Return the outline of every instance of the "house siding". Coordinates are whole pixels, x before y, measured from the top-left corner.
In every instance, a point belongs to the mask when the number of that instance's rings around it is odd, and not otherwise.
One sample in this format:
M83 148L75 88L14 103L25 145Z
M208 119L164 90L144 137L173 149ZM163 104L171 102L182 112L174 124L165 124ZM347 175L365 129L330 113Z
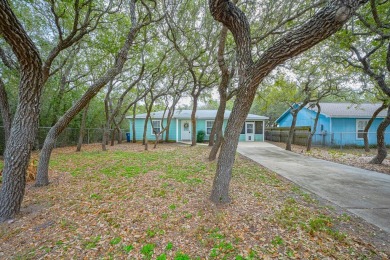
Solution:
M358 118L360 119L352 118L332 118L332 126L333 130L331 139L332 137L331 143L337 145L357 145L361 146L365 144L363 139L358 139L356 135L356 120L368 120L371 118ZM381 118L376 118L372 124L368 132L368 138L369 144L377 145L377 141L376 132L379 125L383 119ZM390 127L387 127L385 133L386 131L385 138L385 143L390 145Z
M176 124L178 124L178 140L181 141L181 127L183 121L191 122L191 119L178 119L173 118L171 121L169 135L169 141L176 141ZM139 118L135 120L136 141L142 141L143 137L144 125L145 119L141 118ZM202 130L206 132L206 121L213 121L213 119L198 119L196 129L197 132ZM155 136L151 132L151 124L149 120L147 127L147 139L152 141L155 140ZM255 141L263 141L263 134L255 134ZM133 136L132 129L132 120L129 120L130 137L131 141ZM245 134L241 134L239 140L240 141L245 141ZM227 123L227 119L225 119L223 123L223 131L225 130ZM161 137L165 141L166 132L165 131ZM204 140L208 141L210 136L206 134ZM165 118L162 125L166 126L166 120ZM254 122L252 120L247 122ZM152 119L155 120L160 120L158 119Z
M318 121L316 132L316 136L319 142L330 145L354 145L363 146L365 141L356 137L356 124L357 120L368 120L371 118L330 118L323 114L321 114ZM313 130L316 113L314 111L304 108L298 113L296 126L310 126ZM376 131L383 118L376 118L369 130L368 139L370 144L375 145L377 144L376 135ZM278 124L279 127L290 127L292 122L292 117L291 113L285 113L285 115L279 119ZM386 144L390 144L390 126L386 128L385 140ZM320 129L322 124L322 130Z

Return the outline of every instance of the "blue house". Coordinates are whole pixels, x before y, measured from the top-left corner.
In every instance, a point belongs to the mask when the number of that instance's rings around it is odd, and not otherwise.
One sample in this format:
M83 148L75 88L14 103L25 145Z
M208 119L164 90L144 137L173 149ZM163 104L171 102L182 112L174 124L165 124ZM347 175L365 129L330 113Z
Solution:
M191 132L192 128L191 123L191 110L176 110L171 121L169 129L169 140L177 142L182 141L191 141ZM250 114L248 114L240 136L240 141L264 141L264 137L265 121L268 117ZM205 131L205 140L209 140L210 133L216 116L217 110L197 110L196 115L196 126L197 132L201 130ZM151 123L149 122L147 126L147 136L148 140L155 140L154 130L158 132L164 127L166 127L166 118L163 119L163 111L160 111L151 113ZM136 115L135 122L133 122L132 117L127 116L130 122L130 131L132 131L132 124L135 124L135 132L136 140L139 141L143 139L144 126L146 114ZM231 112L226 110L224 116L223 130L225 129L227 121ZM166 132L164 132L160 138L165 141ZM131 136L133 133L129 132Z
M368 121L376 110L382 105L378 104L365 103L361 104L339 103L320 103L321 111L317 126L317 129L313 141L321 142L330 145L356 145L360 146L364 145L363 136L364 129ZM313 128L317 110L316 106L307 105L298 113L296 126L308 126ZM377 117L372 124L369 130L368 135L369 144L377 144L376 131L379 125L387 114L387 110L385 108ZM289 108L275 121L279 127L291 127L292 117ZM385 132L385 140L386 144L390 144L390 125Z

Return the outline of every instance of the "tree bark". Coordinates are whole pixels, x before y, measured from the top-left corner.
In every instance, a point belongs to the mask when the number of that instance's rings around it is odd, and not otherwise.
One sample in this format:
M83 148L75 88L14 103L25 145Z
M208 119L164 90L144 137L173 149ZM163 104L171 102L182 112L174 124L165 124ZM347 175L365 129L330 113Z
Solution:
M12 118L8 101L8 97L6 91L5 86L2 80L0 78L0 107L3 124L4 130L4 140L5 148L8 140L9 140L10 132L11 128Z
M148 110L147 108L147 114L145 118L144 126L143 137L143 145L146 145L147 141L147 127L150 116L151 110L151 106Z
M81 148L85 134L86 122L88 112L89 104L89 102L84 109L83 113L82 118L80 129L79 138L76 150L76 152L80 152L81 150Z
M295 130L296 123L297 119L298 111L294 109L295 110L291 111L292 117L292 122L289 131L287 139L286 146L285 150L290 151L291 151L291 145L293 137Z
M312 139L315 133L316 133L317 127L318 122L321 111L321 108L318 102L316 103L317 109L317 111L316 116L314 122L313 128L309 135L308 140L307 147L307 151L310 151L311 149L312 143Z
M286 149L287 151L291 151L291 145L293 138L295 130L296 123L298 114L309 102L309 97L307 97L305 101L298 106L298 107L294 109L292 105L291 110L291 112L293 119L290 127L288 136L286 144Z
M364 147L366 152L370 152L368 137L368 133L369 129L371 126L373 122L379 113L389 106L384 103L373 113L373 114L369 121L368 121L363 133Z
M133 111L132 126L132 142L135 143L136 143L136 130L135 126L136 112L136 106L137 108L136 104L134 104Z
M226 65L224 56L227 34L228 30L226 26L223 26L221 30L220 40L219 41L217 57L218 63L221 73L221 80L218 89L219 94L220 98L220 102L215 120L209 137L209 146L213 146L214 144L215 135L222 132L222 129L227 100L227 90L231 74L228 69ZM209 160L214 160L219 147L216 147L216 152L214 147L211 152L210 151Z
M105 123L103 126L102 146L102 151L107 151L107 150L106 146L109 138L109 134L111 125L111 120L110 113L112 112L110 108L111 108L110 99L110 95L113 88L113 81L111 80L109 85L108 86L106 95L104 101L105 119Z
M390 105L388 108L387 115L378 127L377 132L377 155L368 163L373 164L381 164L383 161L387 156L387 150L385 142L384 133L386 129L390 124Z
M116 137L118 132L116 127L113 127L112 131L111 140L110 146L114 146Z
M25 31L10 8L6 0L0 0L0 33L11 47L19 62L20 66L19 101L10 131L6 149L4 155L4 164L2 184L0 194L0 222L13 218L19 213L25 190L26 172L32 149L38 128L39 114L41 95L43 83L42 62L38 50Z
M197 93L199 94L192 95L193 99L193 107L191 115L191 119L192 129L191 137L192 139L191 146L196 146L197 137L196 128L196 117L197 105L200 92Z
M251 106L258 86L267 75L277 66L287 60L307 50L318 43L327 38L341 28L344 24L362 4L368 0L346 0L332 1L301 26L288 32L281 38L275 42L262 54L257 62L253 62L252 58L251 45L250 27L245 15L238 7L228 0L209 0L209 5L210 11L215 20L223 23L232 33L237 46L237 54L239 81L239 88L232 112L227 124L224 141L222 145L218 161L216 174L214 180L210 200L215 203L226 203L230 201L229 194L229 187L235 155L240 133Z
M222 128L223 128L224 115L226 107L227 99L226 95L226 91L222 91L221 93L220 91L220 102L217 113L210 136L210 138L209 145L213 145L209 155L209 160L212 161L216 159L216 156L221 145L222 144L223 134ZM214 137L215 133L217 137L217 140L214 144L214 140L211 143L211 139L214 139ZM214 134L213 132L214 129Z

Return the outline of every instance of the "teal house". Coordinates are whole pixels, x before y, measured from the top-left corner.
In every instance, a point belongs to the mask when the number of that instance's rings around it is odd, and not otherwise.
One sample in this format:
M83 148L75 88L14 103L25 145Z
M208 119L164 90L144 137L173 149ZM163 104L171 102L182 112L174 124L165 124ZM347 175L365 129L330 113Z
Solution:
M364 145L363 134L365 127L367 123L374 113L381 105L380 103L373 104L371 103L353 104L349 103L320 103L321 110L313 142L320 142L327 145L353 145L360 146ZM317 112L317 106L307 105L298 113L296 126L309 126L312 130L314 126L314 122ZM375 145L377 143L376 132L379 125L387 115L387 109L380 112L372 124L368 132L368 136L369 144ZM289 108L275 121L279 127L290 127L293 119ZM386 128L385 135L385 143L390 145L390 126Z
M168 133L169 137L169 141L181 142L182 141L191 141L191 133L192 129L191 122L191 110L176 110L171 121ZM264 137L265 121L268 117L251 114L248 114L240 136L240 141L257 141L261 142L264 141ZM210 133L216 116L217 110L197 110L196 115L196 126L197 132L203 130L205 133L205 140L209 140ZM148 140L155 140L154 131L159 132L165 127L167 122L166 118L163 119L163 111L160 111L151 113L151 122L148 123L147 127L147 136ZM135 135L137 141L142 141L146 114L136 115L135 122L133 122L132 117L127 116L130 122L130 136L133 136L132 129L133 129L132 124L135 124ZM225 129L227 121L230 115L231 111L225 111L224 118L223 130ZM165 141L166 132L164 132L160 138Z

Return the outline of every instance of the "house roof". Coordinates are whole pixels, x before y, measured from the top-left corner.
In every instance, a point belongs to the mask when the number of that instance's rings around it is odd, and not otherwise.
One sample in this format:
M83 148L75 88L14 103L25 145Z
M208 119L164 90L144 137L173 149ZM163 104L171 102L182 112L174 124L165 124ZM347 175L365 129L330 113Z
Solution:
M321 114L323 114L329 117L348 118L370 118L373 114L382 104L378 103L373 104L371 103L354 104L348 103L320 103L321 110ZM387 113L386 109L379 113L377 117L385 117ZM305 107L317 113L317 108L315 105L312 109L309 105Z
M196 118L199 119L215 119L217 112L217 110L197 110L196 113ZM192 110L175 110L175 112L173 116L173 118L182 119L190 119L191 117ZM265 120L269 119L268 117L251 114L248 114L247 119L248 120ZM151 115L152 118L162 118L163 116L164 111L158 111L156 112L152 112ZM231 113L231 111L227 110L225 110L224 119L228 119ZM146 118L146 113L142 114L140 114L136 115L136 118ZM167 116L167 112L166 111L165 117ZM128 117L126 118L130 118L132 117Z
M383 104L379 103L363 103L359 104L345 103L319 103L321 110L321 114L333 118L371 118L372 114ZM317 111L317 106L311 106L309 103L305 108L316 113ZM288 109L276 120L276 124L284 117L289 113L290 109ZM387 113L386 109L377 114L377 118L384 118Z

